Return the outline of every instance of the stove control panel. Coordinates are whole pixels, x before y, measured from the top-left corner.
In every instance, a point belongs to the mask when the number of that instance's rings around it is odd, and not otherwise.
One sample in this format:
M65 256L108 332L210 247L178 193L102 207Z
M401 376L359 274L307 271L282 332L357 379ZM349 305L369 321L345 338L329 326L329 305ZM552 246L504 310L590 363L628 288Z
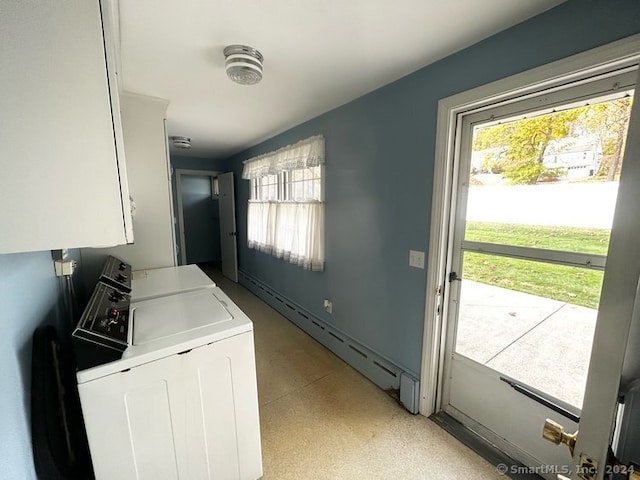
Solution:
M131 265L126 263L115 257L109 256L103 268L99 281L108 284L121 291L127 293L131 293Z
M128 346L130 323L129 319L130 295L120 291L112 286L99 281L80 320L73 333L74 343L76 347L78 364L81 369L119 359Z

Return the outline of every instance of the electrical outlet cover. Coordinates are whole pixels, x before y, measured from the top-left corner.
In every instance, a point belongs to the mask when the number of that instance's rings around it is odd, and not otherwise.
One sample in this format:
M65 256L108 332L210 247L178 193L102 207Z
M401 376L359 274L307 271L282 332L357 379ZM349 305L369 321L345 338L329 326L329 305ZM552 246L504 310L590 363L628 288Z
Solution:
M425 253L422 251L418 251L410 250L409 255L409 266L424 269L425 267Z

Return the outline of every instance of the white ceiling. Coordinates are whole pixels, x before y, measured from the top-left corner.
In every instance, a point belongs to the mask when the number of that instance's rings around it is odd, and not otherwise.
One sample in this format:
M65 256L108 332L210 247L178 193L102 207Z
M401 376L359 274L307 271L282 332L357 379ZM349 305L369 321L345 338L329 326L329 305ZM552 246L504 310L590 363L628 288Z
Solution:
M192 137L192 149L176 152L191 156L224 158L334 108L558 4L565 0L205 0L120 0L121 79L124 90L169 99L168 134ZM253 87L234 84L226 77L223 52L225 45L241 43L258 49L264 56L264 79Z

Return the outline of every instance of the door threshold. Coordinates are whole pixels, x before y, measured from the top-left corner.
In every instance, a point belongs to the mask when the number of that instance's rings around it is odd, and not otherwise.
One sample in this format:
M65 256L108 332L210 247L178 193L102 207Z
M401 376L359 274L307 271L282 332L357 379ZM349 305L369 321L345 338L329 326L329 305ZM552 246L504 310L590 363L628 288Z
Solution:
M538 480L543 478L536 474L528 473L510 473L525 470L526 466L511 457L481 436L444 412L439 412L428 417L428 418L487 461L498 468L505 469L507 473L504 474L505 478L510 478L514 480Z

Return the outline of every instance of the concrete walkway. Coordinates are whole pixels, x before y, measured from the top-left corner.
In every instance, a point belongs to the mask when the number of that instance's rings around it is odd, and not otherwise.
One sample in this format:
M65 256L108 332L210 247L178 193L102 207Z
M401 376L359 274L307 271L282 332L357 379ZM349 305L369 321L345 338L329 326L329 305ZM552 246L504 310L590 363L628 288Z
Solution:
M467 280L463 280L457 334L456 351L474 360L575 406L581 409L597 315L597 310Z

